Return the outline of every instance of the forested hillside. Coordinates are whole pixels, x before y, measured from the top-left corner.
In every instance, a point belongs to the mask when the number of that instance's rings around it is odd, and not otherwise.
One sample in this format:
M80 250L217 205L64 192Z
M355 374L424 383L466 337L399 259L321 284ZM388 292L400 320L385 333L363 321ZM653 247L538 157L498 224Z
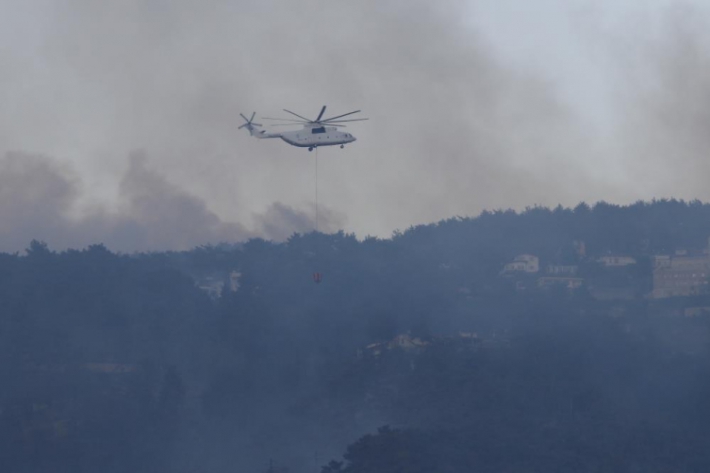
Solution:
M358 238L344 233L294 235L284 244L255 239L242 243L208 245L181 253L116 254L100 244L79 250L55 251L42 242L31 242L25 254L0 254L0 465L11 472L230 472L261 471L378 473L383 472L702 472L710 468L710 319L702 309L710 306L710 297L703 290L689 296L651 300L654 255L707 251L710 234L710 205L697 202L661 201L626 206L600 205L488 212L474 218L456 218L397 232L389 239ZM543 266L577 267L581 287L541 287L530 274L505 274L503 268L521 254L535 255ZM608 269L598 262L604 255L625 255L635 264ZM627 288L628 298L598 297L598 288Z

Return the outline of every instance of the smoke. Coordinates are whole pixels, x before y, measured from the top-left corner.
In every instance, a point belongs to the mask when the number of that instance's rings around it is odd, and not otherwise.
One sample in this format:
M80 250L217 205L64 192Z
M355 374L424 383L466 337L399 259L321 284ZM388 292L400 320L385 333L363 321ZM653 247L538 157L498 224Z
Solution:
M253 216L258 223L256 231L248 230L244 225L223 220L210 210L204 200L192 195L170 182L162 175L149 167L148 159L142 152L130 155L128 168L120 181L118 204L115 208L97 204L84 208L81 204L83 189L81 180L71 166L43 156L9 152L0 162L0 251L18 251L26 247L33 238L44 241L54 248L83 247L95 243L102 243L116 251L183 250L207 243L241 241L257 235L265 235L270 239L283 240L295 232L305 232L313 229L313 220L306 213L280 203L275 203L264 213ZM326 208L322 213L323 229L336 229L343 221Z
M337 232L345 224L345 217L329 209L318 209L318 222L315 221L315 207L308 213L300 211L282 203L273 203L263 214L255 215L256 227L258 233L268 239L279 241L285 240L295 233L308 233L316 230L316 223L318 231L329 233Z
M174 216L168 225L160 202L143 198L136 187L129 192L143 203L129 211L131 225L149 225L150 231L127 225L124 232L113 232L115 248L159 247L161 237L179 246L194 242L200 234L214 239L241 233L224 222L238 222L256 234L279 237L312 228L314 155L276 140L256 140L240 129L239 112L278 115L283 107L311 117L326 103L328 116L360 108L371 121L355 123L346 128L359 139L343 150L323 148L318 162L321 205L336 213L330 227L365 235L389 236L393 230L457 215L474 215L484 209L521 208L530 205L575 205L580 201L626 201L663 195L707 198L701 179L705 169L707 53L700 11L686 8L664 13L664 34L643 35L654 28L643 15L624 19L610 29L598 30L590 23L603 17L601 6L578 22L596 45L613 43L598 66L608 69L615 100L609 121L619 123L610 139L566 102L555 80L515 68L471 25L469 1L453 0L438 2L392 0L344 2L270 0L251 2L225 0L103 3L73 0L58 6L49 1L21 7L0 6L1 39L9 46L0 53L0 75L5 103L0 113L0 142L6 150L21 149L71 162L82 191L63 197L87 205L109 188L125 185L125 156L131 149L144 149L176 195L192 196L204 206L198 232ZM46 226L45 235L71 244L72 229ZM621 58L622 67L612 68L605 57ZM178 228L183 241L160 228ZM268 220L278 214L282 220L276 226Z
M73 161L89 193L116 179L124 156L130 149L143 148L166 177L192 195L199 195L222 220L248 223L254 213L265 212L274 201L299 209L311 205L313 190L313 155L276 140L257 141L238 129L240 112L274 116L284 107L312 117L327 103L329 116L359 108L372 120L347 127L359 140L343 150L322 148L320 183L323 204L347 217L346 232L387 236L395 229L461 214L475 214L483 209L564 203L613 197L616 184L594 165L594 134L558 96L552 83L504 64L467 21L468 3L458 0L439 2L390 0L346 2L268 0L261 2L206 1L124 2L113 5L74 0L59 7L46 6L28 22L43 21L28 54L14 56L7 82L10 109L23 110L19 116L1 111L0 124L13 132L0 135L11 148L35 151Z
M79 193L76 180L68 171L57 164L43 157L11 153L0 161L0 240L5 251L15 251L21 249L33 238L40 239L51 237L58 241L65 242L68 236L67 231L70 226L67 216L72 205Z
M686 4L679 4L667 9L656 24L649 22L639 28L645 40L627 44L616 57L620 60L621 81L617 90L619 102L623 111L617 140L622 144L627 174L635 177L633 186L640 197L674 197L690 199L710 199L710 194L705 177L710 171L708 152L710 147L710 37L707 33L709 23L708 9Z

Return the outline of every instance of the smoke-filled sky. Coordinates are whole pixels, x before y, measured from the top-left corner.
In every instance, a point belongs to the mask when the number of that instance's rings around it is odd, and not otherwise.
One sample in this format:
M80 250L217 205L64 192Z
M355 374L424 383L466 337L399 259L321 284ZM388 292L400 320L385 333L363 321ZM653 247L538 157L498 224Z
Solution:
M48 242L51 248L78 247L102 241L115 250L181 249L200 244L242 240L257 235L278 239L313 228L315 155L276 140L257 141L241 130L239 112L278 117L283 107L313 117L325 103L333 115L361 108L370 121L355 123L346 129L359 139L345 149L321 148L318 161L321 228L389 237L392 231L457 215L475 215L484 209L606 201L622 203L659 197L710 199L706 178L710 169L710 48L707 31L710 9L702 1L522 0L357 0L263 0L255 3L239 0L172 0L101 2L90 0L19 0L0 3L0 226L0 250L21 250L33 237Z

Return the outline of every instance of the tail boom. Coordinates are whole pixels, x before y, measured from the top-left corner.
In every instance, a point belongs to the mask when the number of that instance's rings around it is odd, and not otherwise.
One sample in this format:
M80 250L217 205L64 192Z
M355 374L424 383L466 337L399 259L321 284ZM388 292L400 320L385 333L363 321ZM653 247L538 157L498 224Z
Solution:
M256 114L254 111L250 118L247 117L240 113L241 117L245 120L245 123L240 126L239 125L239 129L245 128L249 131L250 135L259 139L277 138L281 138L281 134L275 133L268 133L264 130L260 130L256 127L261 127L262 125L258 123L254 123L253 120Z

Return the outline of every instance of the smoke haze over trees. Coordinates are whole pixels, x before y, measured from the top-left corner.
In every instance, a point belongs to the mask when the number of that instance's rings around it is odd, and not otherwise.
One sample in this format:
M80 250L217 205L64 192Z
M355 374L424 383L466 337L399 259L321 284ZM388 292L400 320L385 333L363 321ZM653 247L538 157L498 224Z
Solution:
M524 212L487 212L476 218L459 218L411 228L388 239L359 239L347 234L293 234L284 244L253 238L242 245L200 246L189 251L118 255L101 245L56 253L35 240L23 255L0 254L0 377L0 459L12 471L32 473L42 471L265 471L273 459L273 469L288 468L290 472L454 471L664 471L701 472L710 464L706 447L710 434L710 385L707 381L710 318L663 315L685 307L710 306L708 294L655 302L643 297L650 289L650 267L644 264L650 255L706 249L710 232L710 206L698 202L660 201L623 207L602 203L570 209L531 208ZM520 252L538 255L542 264L577 264L588 281L625 281L639 296L613 302L593 297L589 288L521 291L499 271ZM635 267L604 270L593 259L611 252L639 259ZM225 283L216 299L200 288L209 277ZM574 250L578 240L584 240L589 261ZM310 274L321 271L324 282L315 285ZM240 271L238 287L231 285L231 272Z
M119 205L117 209L97 203L88 206L81 203L82 183L71 166L63 166L49 158L12 152L0 160L0 251L20 251L28 240L35 238L50 242L60 248L88 245L98 241L117 251L143 251L169 248L185 250L205 242L242 241L257 235L282 241L295 231L303 232L313 227L312 210L300 211L282 203L274 203L263 213L254 216L255 224L253 229L247 229L244 225L224 221L209 209L205 201L168 182L166 178L148 166L148 160L143 154L136 152L129 158L129 166L119 185ZM326 208L321 209L320 227L325 230L334 230L342 226L343 217Z

